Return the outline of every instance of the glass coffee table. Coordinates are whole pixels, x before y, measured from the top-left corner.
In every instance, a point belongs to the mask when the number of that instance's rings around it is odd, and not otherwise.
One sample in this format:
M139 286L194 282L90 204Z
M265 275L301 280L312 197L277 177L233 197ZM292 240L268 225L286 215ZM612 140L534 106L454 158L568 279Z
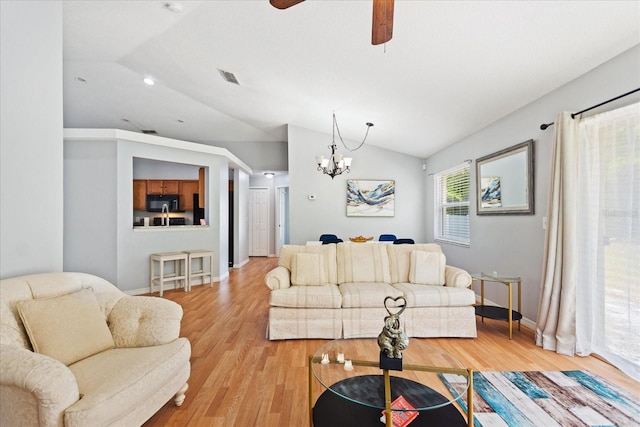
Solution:
M415 418L410 422L409 427L430 426L473 426L473 415L470 411L467 421L453 403L459 400L466 394L469 409L473 407L472 402L473 389L472 370L468 369L449 352L422 339L410 339L408 348L403 351L402 371L380 369L380 351L376 338L351 338L333 340L322 345L309 359L309 396L310 424L315 427L370 426L392 426L404 419ZM437 374L445 375L451 384L455 384L453 395L443 383ZM400 409L401 400L409 404L405 409ZM320 386L316 391L317 382Z

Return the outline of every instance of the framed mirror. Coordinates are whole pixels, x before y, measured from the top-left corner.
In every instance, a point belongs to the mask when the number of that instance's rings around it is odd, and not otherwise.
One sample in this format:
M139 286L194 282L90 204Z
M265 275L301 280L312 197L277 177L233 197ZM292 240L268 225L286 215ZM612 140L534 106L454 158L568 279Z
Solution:
M534 215L534 147L533 140L529 140L486 156L476 159L477 215L517 214Z

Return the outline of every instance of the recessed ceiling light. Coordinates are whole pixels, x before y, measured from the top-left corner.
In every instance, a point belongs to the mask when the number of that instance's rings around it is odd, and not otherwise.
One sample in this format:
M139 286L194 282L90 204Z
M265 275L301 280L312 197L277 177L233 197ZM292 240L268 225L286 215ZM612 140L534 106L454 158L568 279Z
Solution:
M183 122L184 124L184 120L180 119L177 119L177 122L182 124Z
M129 123L130 121L130 120L126 118L124 118L120 119L124 122Z
M77 76L76 78L75 76L75 79L78 83L85 84L87 83L87 80L81 77Z
M145 84L150 85L150 86L155 84L155 82L151 77L147 77L143 80Z
M164 4L164 6L165 8L174 13L181 13L183 9L183 5L179 3L173 2L168 2Z

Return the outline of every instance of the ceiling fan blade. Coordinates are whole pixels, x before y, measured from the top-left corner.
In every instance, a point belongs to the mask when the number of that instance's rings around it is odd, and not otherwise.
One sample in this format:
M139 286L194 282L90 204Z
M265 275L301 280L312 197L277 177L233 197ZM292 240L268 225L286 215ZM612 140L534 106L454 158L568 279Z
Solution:
M281 9L286 9L297 4L305 0L270 0L270 4L276 8Z
M372 38L372 44L377 45L385 43L392 39L393 30L394 0L373 0Z

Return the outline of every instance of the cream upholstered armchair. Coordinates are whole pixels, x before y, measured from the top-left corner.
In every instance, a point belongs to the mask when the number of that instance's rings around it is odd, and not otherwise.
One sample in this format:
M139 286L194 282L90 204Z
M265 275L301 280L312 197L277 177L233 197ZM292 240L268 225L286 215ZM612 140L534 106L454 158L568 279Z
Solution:
M183 402L190 372L190 342L179 337L182 308L174 302L156 297L128 296L104 279L84 273L47 273L0 280L0 417L0 425L80 426L141 425L173 397L178 407Z

